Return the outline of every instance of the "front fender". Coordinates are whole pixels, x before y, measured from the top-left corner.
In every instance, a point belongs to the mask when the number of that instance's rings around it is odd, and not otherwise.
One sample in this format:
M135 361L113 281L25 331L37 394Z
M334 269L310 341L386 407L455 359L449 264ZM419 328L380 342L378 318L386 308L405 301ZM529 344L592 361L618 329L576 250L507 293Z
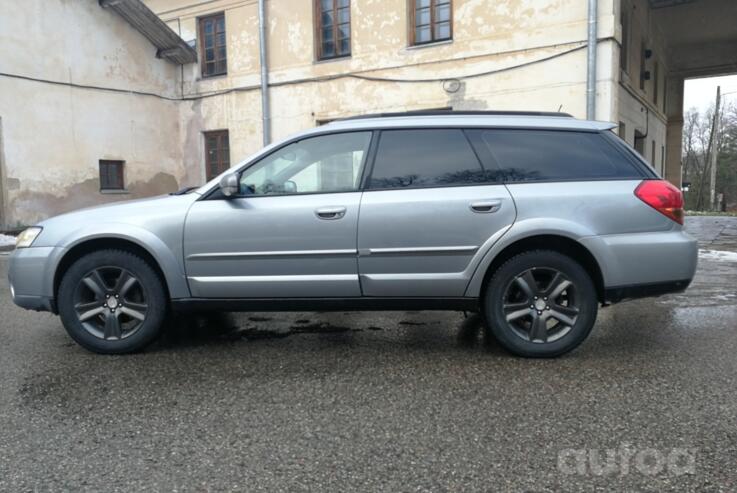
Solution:
M58 243L59 247L49 261L49 272L55 272L64 256L75 247L89 241L99 239L117 239L131 242L146 250L155 260L163 273L172 299L191 297L181 259L181 253L178 257L173 250L181 251L181 238L178 245L169 246L162 239L145 228L125 223L106 223L89 225L66 234ZM50 286L47 286L47 293L53 293L53 276L49 276Z

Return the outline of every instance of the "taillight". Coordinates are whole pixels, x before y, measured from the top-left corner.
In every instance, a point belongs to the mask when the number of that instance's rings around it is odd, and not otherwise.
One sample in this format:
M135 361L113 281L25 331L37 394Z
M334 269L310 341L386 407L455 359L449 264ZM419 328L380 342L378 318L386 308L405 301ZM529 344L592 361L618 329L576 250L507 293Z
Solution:
M682 192L672 184L664 180L645 180L635 189L634 194L644 202L672 220L680 224L684 223L683 199Z

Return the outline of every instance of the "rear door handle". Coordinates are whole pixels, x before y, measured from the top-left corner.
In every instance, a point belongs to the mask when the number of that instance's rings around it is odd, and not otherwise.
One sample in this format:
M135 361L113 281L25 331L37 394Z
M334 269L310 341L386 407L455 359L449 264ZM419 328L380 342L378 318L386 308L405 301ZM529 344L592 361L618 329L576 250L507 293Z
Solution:
M470 208L473 212L478 213L493 213L499 210L501 206L501 200L495 199L493 200L485 200L474 202L470 204Z
M346 211L346 207L339 206L337 207L328 207L320 208L314 211L316 215L319 219L328 220L334 220L339 219L345 216Z

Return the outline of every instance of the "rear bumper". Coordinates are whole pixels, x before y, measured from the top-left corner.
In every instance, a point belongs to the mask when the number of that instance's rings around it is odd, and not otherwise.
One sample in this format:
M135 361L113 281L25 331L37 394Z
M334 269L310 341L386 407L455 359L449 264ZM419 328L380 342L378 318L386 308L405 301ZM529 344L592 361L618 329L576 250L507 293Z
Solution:
M605 289L604 298L605 303L615 303L627 300L648 297L654 297L666 294L681 292L687 289L691 282L691 278L687 280L641 284L607 288Z
M697 267L698 247L696 239L679 229L674 229L669 231L635 233L586 237L579 240L595 257L600 267L606 291L626 293L670 292L685 289L693 278ZM632 295L628 295L624 298L639 297Z

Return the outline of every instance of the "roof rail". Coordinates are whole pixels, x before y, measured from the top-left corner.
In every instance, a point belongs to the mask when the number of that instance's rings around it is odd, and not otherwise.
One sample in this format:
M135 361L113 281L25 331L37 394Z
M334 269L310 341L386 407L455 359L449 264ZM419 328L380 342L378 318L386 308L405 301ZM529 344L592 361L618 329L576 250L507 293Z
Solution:
M441 116L445 115L462 116L534 116L555 117L574 118L571 114L559 112L531 111L498 111L464 110L457 111L451 110L414 110L415 111L381 113L373 114L360 115L337 119L332 121L345 121L378 118L405 117L420 116Z

